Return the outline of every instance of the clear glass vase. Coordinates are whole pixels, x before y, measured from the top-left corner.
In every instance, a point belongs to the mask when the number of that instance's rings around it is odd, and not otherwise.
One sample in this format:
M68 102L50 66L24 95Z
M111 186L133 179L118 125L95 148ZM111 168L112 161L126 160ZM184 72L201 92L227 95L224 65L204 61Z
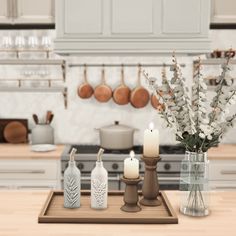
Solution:
M190 152L186 151L185 155L185 159L181 162L181 170L180 187L181 195L180 212L186 215L193 216L207 216L209 213L209 162L207 159L207 153L202 153Z

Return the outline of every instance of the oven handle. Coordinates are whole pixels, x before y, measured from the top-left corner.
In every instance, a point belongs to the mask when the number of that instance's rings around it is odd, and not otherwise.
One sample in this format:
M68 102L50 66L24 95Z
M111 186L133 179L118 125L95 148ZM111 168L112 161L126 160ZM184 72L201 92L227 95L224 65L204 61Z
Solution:
M45 170L39 170L41 169L37 170L19 170L11 169L7 169L3 170L5 169L0 169L0 174L45 174Z
M172 180L176 181L179 181L180 179L180 177L158 177L158 180L161 181L174 181Z
M109 177L108 175L108 181L116 181L120 180L120 178L118 174L117 176L113 177ZM90 181L91 179L91 177L81 177L82 182L83 180L86 181Z
M116 181L120 180L120 178L118 174L117 176L111 177L108 176L108 181ZM81 181L90 181L91 179L91 177L82 176L81 179ZM62 182L64 179L64 177L62 177L61 180Z

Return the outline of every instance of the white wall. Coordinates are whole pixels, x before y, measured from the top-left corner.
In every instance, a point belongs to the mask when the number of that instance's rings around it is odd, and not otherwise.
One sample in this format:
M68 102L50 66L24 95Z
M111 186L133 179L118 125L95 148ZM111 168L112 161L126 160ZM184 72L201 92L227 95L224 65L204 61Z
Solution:
M51 94L47 93L43 94L3 93L0 94L0 117L3 118L9 117L14 118L28 118L30 123L30 128L34 125L31 117L32 113L36 113L43 117L48 109L52 110L55 114L55 118L52 124L55 129L55 137L57 143L87 143L99 144L98 133L93 129L106 125L111 124L114 120L118 120L122 123L141 129L135 135L135 144L142 144L143 131L148 125L149 121L153 121L159 129L161 134L161 143L163 144L175 142L174 136L170 130L166 128L162 119L158 116L156 111L149 105L142 109L135 109L129 105L123 106L116 105L113 101L103 104L97 102L94 98L87 100L83 100L78 97L76 93L77 87L83 80L83 68L68 68L66 85L68 86L69 99L68 100L68 110L64 109L63 99L61 94ZM66 62L91 63L146 63L171 62L171 56L158 56L156 57L68 57ZM236 31L212 31L211 36L213 40L212 48L219 48L219 49L232 47L236 48ZM105 71L108 84L114 89L119 84L120 78L120 68L109 68ZM186 67L182 70L190 85L192 78L192 57L178 57L179 62L186 63ZM131 88L135 87L137 72L137 68L125 68L125 76L126 82ZM93 86L99 85L100 79L100 68L88 68L88 78ZM6 73L11 74L23 73L28 67L22 67L17 70L11 67L5 68L0 68L0 78L3 79ZM1 31L0 37L4 35L16 35L18 34L29 35L33 33L29 31L10 31ZM161 76L161 68L146 68L149 74L157 77ZM236 142L235 137L235 129L233 129L223 142ZM41 35L47 34L54 35L54 31L40 31L36 34ZM207 73L216 73L220 68L207 69ZM52 71L55 76L59 71ZM172 75L168 72L169 76Z

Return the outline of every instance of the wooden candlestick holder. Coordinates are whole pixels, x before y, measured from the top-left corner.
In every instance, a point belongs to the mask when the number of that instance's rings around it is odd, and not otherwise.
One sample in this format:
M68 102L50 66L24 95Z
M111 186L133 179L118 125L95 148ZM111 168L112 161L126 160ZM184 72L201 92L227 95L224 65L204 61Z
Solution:
M141 207L137 204L139 200L138 195L138 184L141 180L141 178L139 177L136 179L128 179L124 177L122 177L121 180L126 184L124 196L124 203L125 203L121 208L122 211L129 212L137 212L141 211Z
M142 189L142 193L143 197L140 201L140 204L146 206L157 206L161 205L161 204L160 200L156 199L159 194L159 185L156 168L157 168L157 163L162 159L159 157L147 157L143 156L142 159L144 161L145 165L145 169L144 180Z

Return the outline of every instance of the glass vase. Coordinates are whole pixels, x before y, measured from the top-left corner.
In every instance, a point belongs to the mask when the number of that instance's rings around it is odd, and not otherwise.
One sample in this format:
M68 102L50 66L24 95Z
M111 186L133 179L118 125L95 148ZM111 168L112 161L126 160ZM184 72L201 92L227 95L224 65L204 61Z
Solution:
M181 195L180 212L186 215L193 216L207 216L209 213L209 162L207 159L207 153L202 153L190 152L186 151L184 159L181 164L181 170L180 187Z

